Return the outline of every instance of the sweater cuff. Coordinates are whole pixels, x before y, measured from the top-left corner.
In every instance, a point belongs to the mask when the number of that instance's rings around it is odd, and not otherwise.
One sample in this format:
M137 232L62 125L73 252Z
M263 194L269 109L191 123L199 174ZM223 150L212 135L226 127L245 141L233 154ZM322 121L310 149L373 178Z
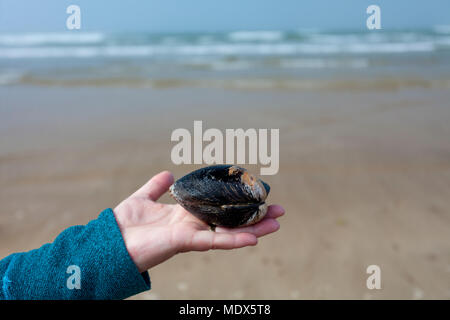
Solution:
M74 226L67 229L58 236L53 243L44 245L40 248L24 253L17 253L5 259L5 263L0 264L2 270L6 268L4 272L2 287L2 295L6 299L97 299L101 300L116 299L124 299L150 289L150 280L148 272L140 273L128 252L112 209L107 209L102 212L97 219L91 221L85 226ZM70 282L77 277L80 286L75 286L76 282ZM73 272L73 276L67 274ZM74 274L78 272L78 277Z

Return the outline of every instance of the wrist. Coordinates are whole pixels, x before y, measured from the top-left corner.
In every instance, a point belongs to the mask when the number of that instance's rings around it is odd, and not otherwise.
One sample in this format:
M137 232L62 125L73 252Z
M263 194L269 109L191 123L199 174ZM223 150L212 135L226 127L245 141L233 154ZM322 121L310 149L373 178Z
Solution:
M121 203L113 210L115 218L123 239L126 248L130 257L135 264L138 269L141 273L147 269L143 269L143 265L139 259L139 255L138 248L135 243L133 236L132 227L128 227L125 220L127 210L123 210L123 204Z
M163 262L176 254L176 250L168 240L166 228L149 228L147 224L141 226L126 227L121 230L125 245L130 257L133 261L140 272L143 272Z
M138 243L136 243L134 234L133 233L132 227L127 227L129 228L121 228L121 231L122 235L125 245L126 248L130 257L135 264L137 268L141 273L149 269L145 267L144 261L143 261L139 258L143 256L139 253L139 247Z

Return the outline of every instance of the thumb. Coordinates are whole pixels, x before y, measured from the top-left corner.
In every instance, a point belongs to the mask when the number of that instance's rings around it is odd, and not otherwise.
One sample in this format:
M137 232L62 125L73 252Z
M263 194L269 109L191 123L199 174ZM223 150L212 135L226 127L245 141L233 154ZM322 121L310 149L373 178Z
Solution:
M154 201L158 200L164 193L168 191L169 187L173 184L174 180L173 174L168 171L163 171L154 176L144 185L133 194L139 196L147 197Z

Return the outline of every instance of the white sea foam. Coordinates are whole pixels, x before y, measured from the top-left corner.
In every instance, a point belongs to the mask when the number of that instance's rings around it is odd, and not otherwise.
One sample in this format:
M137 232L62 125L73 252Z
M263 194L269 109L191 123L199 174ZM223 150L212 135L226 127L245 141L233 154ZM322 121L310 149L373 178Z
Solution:
M442 37L440 38L436 41L438 45L445 47L450 47L450 36L445 36L447 37Z
M450 34L450 25L436 25L438 26L434 26L433 29L436 33L445 34Z
M278 55L313 54L336 54L343 53L352 54L426 52L430 52L435 50L436 42L424 41L425 42L402 43L361 43L339 44L285 43L261 44L215 44L193 45L152 45L130 46L111 45L109 46L55 46L33 47L14 47L0 48L0 58L16 59L21 58L58 58L71 57L78 58L101 57L135 57L158 56L200 56L215 55L219 56L234 55L259 55L263 56ZM446 44L448 40L440 43Z
M237 32L232 32L229 34L229 38L233 41L277 41L283 39L283 32L279 31L235 31Z
M429 52L434 51L436 45L432 42L414 42L412 43L388 43L366 44L360 43L356 44L352 44L345 48L342 52L357 53L395 53L418 52Z
M294 59L284 60L280 62L281 67L286 68L300 68L311 69L334 68L365 68L369 66L369 63L367 59L348 59L344 60L324 58L303 58L299 59Z
M0 58L7 59L32 58L52 58L65 57L78 58L101 57L141 57L164 56L169 58L178 56L184 60L188 56L199 56L254 55L259 56L318 55L349 54L372 54L423 52L431 52L437 49L448 49L450 26L438 26L430 31L399 31L375 33L371 32L326 33L315 31L299 31L302 37L297 37L295 32L271 31L239 31L228 33L170 34L160 35L140 33L136 34L106 34L93 32L41 33L0 34Z
M101 33L78 33L32 33L10 34L0 34L0 45L5 46L34 46L38 45L59 44L92 44L99 43L104 40L105 36Z

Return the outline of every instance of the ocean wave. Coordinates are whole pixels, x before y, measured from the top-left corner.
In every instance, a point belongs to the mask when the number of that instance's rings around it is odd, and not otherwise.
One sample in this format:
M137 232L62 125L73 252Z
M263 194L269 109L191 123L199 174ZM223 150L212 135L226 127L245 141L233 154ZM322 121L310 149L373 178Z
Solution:
M230 40L235 41L278 41L283 39L284 35L284 33L280 31L237 31L233 32L231 32L228 36Z
M448 37L442 37L437 40L436 39L436 43L440 46L445 47L450 47L450 36L446 36Z
M450 25L438 25L433 27L434 32L441 34L450 34Z
M245 58L239 59L234 59L230 60L226 59L195 59L179 61L179 66L193 69L197 69L219 71L232 71L247 70L251 69L260 71L268 68L272 70L280 68L285 69L306 69L347 68L354 69L367 68L370 64L369 60L364 58L334 58L330 57L314 58L280 57L282 58L254 59Z
M415 42L411 43L388 43L366 44L361 43L357 44L352 44L347 47L348 53L395 53L418 52L431 52L435 50L435 43L431 42Z
M219 44L197 45L172 45L166 46L162 45L148 46L116 46L118 45L102 46L25 47L0 48L0 58L12 59L29 58L63 58L122 57L181 56L205 56L209 55L222 56L245 55L250 56L254 55L259 56L309 54L355 54L425 52L433 52L436 48L436 44L447 45L443 42L416 42L414 43L356 43L343 45L333 44L316 44L306 43L302 44L288 43L264 44Z
M162 34L142 33L108 34L97 32L36 33L0 34L0 58L8 59L29 58L52 58L65 57L78 58L101 57L142 57L165 56L169 57L180 56L230 56L249 55L264 56L311 55L356 54L372 54L422 52L431 52L437 50L450 50L448 26L440 26L430 30L404 31L362 32L328 32L315 30L285 31L239 31L224 33Z
M366 59L347 59L343 60L339 59L332 59L306 58L301 59L295 59L283 60L279 63L281 67L290 69L294 68L309 69L338 68L365 68L369 66L369 61Z
M121 87L166 89L183 87L209 88L239 90L282 90L307 91L322 90L339 91L343 90L352 91L370 90L389 91L399 90L403 88L427 88L450 89L450 79L431 79L408 77L387 78L323 79L294 79L266 78L230 79L191 79L171 78L153 79L133 77L129 78L120 77L114 78L58 79L53 79L28 75L20 77L20 80L7 83L0 83L0 85L22 84L29 85L67 87Z
M84 33L73 32L69 33L34 33L12 34L0 34L0 46L35 46L39 45L60 44L64 45L67 44L93 44L100 43L105 40L105 35L101 33Z

